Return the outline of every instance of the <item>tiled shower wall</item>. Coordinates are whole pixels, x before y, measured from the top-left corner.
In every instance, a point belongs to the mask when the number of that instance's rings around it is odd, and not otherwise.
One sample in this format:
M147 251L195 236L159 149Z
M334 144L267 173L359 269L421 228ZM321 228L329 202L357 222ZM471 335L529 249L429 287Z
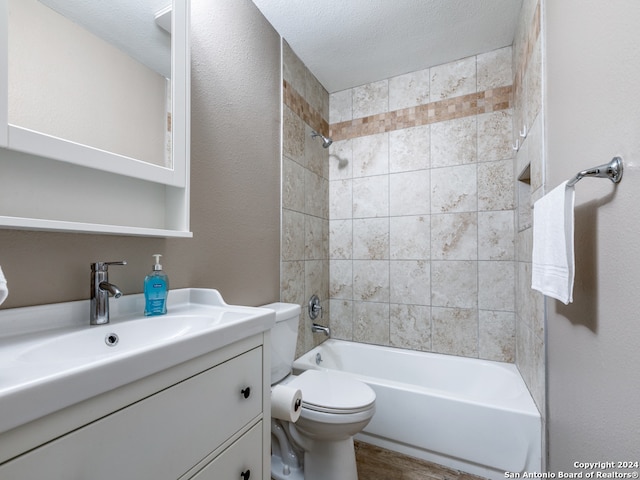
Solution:
M329 95L287 45L283 44L283 210L281 300L305 305L313 292L323 300L326 325L330 306L332 334L337 338L505 361L516 362L540 410L544 412L544 299L530 288L531 252L531 203L543 194L540 6L536 0L525 0L512 50L507 48ZM303 315L298 341L297 355L309 350L325 337L311 333L307 316ZM322 149L320 140L309 138L312 128L336 140L330 149ZM519 141L514 169L512 145Z
M544 191L542 88L542 28L540 4L538 0L524 0L514 43L514 142L518 142L519 149L516 158L516 177L515 181L518 203L516 246L516 318L516 351L517 365L541 413L545 418L545 355L544 296L531 288L532 219L531 210L532 203L543 195Z
M334 139L329 158L329 235L331 328L336 338L479 358L514 362L516 353L515 288L516 281L514 163L512 145L512 48L506 48L332 94L330 98L331 135Z
M281 266L281 301L300 304L303 309L299 330L296 354L301 355L326 338L321 334L312 334L310 320L306 312L307 301L314 293L322 300L323 318L317 318L318 323L328 324L329 311L328 292L329 279L328 238L329 220L328 149L324 149L319 138L311 138L312 130L328 135L329 94L293 52L287 43L283 41L283 150Z

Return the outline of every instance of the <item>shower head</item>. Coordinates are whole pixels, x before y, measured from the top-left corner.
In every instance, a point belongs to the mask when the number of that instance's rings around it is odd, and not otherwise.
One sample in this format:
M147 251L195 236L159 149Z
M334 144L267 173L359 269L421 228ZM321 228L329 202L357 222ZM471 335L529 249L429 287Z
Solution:
M313 138L317 137L321 137L323 141L322 146L324 148L328 148L333 142L332 138L326 137L315 131L312 131L311 136Z

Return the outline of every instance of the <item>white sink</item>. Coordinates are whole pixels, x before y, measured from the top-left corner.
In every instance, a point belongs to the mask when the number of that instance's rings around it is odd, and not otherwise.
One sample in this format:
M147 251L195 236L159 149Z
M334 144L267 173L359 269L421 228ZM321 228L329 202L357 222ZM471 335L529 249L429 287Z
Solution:
M247 315L234 312L217 311L205 312L199 315L175 314L171 313L160 317L142 317L105 325L95 326L67 333L62 333L34 342L15 358L19 361L36 362L70 363L80 360L84 362L98 360L108 356L116 356L131 352L152 348L159 344L165 344L190 335L197 335L213 328L219 327L243 320Z
M144 304L143 295L129 295L116 300L111 299L111 321L108 325L89 326L89 301L0 310L0 403L2 410L0 417L0 433L66 407L256 334L270 329L275 321L274 311L266 309L227 305L216 290L194 289L171 290L169 295L167 315L146 317L141 314Z

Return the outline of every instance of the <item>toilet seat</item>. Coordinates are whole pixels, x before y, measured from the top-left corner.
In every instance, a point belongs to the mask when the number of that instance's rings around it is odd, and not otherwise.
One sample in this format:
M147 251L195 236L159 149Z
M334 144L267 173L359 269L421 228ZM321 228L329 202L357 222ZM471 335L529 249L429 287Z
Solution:
M329 414L346 414L350 415L368 411L373 408L376 396L374 391L366 384L335 372L315 370L308 370L288 382L289 386L300 389L303 393L302 408L307 410Z

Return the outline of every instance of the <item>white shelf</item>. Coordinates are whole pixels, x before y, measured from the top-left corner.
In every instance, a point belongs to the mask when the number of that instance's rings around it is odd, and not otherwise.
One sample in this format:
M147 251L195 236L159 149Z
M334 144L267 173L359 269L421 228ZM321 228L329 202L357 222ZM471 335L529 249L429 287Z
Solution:
M190 238L194 236L191 231L150 228L103 224L98 224L53 220L4 216L0 216L0 228L41 231L87 233L94 234L121 235L155 237L165 237Z

